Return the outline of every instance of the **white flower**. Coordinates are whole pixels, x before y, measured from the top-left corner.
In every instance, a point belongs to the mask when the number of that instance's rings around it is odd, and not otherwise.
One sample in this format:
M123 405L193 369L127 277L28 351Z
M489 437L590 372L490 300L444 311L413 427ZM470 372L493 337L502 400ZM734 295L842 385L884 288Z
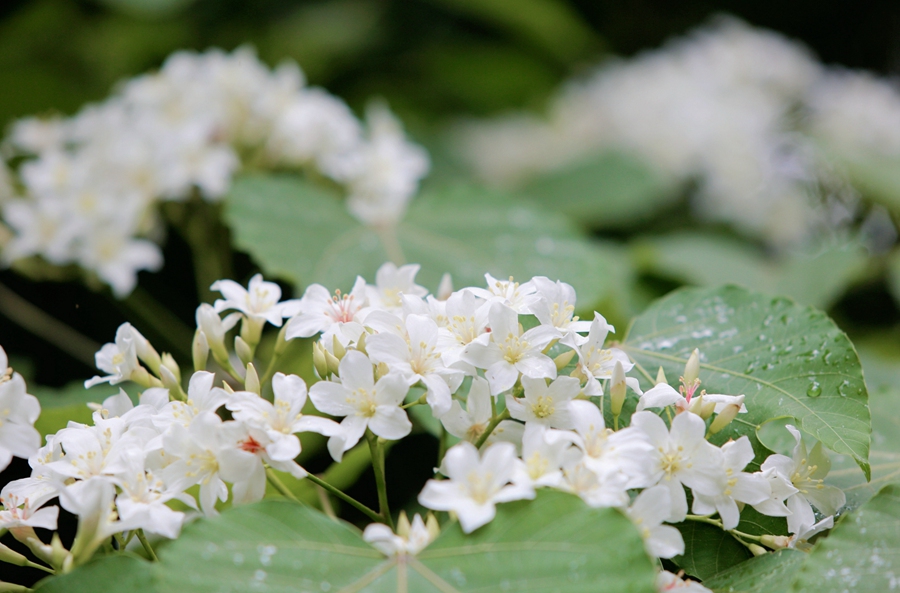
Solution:
M616 469L608 466L588 466L585 462L585 456L582 459L568 464L563 468L564 481L561 485L560 489L576 494L591 507L624 507L629 502L628 494L627 477Z
M670 558L684 553L684 543L681 533L674 527L661 524L670 516L671 504L671 495L668 489L662 486L654 486L641 492L625 512L639 530L644 540L646 551L652 556L663 558Z
M101 370L110 374L105 377L96 376L89 380L85 381L85 388L89 388L101 383L108 382L113 385L130 380L135 372L140 368L137 352L137 343L139 339L136 335L136 330L128 323L124 323L117 329L115 343L107 343L95 355L96 366Z
M787 498L798 492L798 489L792 485L790 479L783 476L779 473L775 467L770 467L765 470L757 473L768 482L771 493L770 497L760 503L752 504L753 508L764 515L786 517L792 514L784 503Z
M376 273L374 286L366 285L366 293L369 303L373 307L385 310L398 310L402 307L401 295L408 295L422 297L428 295L428 290L415 283L415 277L421 267L417 264L409 264L398 267L390 261L379 267Z
M720 492L713 497L695 490L692 508L695 514L708 515L718 512L723 524L724 529L735 529L740 521L739 503L758 505L771 498L772 491L768 480L759 474L749 474L742 471L754 458L754 453L748 437L742 436L736 441L731 441L721 446L725 473Z
M232 329L237 323L241 317L239 313L232 313L223 318L216 311L213 306L203 302L197 309L195 315L197 327L205 336L210 349L222 360L227 360L228 356L224 342L226 333Z
M235 309L254 319L266 321L277 327L282 326L282 320L296 314L299 304L299 300L291 300L280 302L281 294L281 289L276 283L264 281L261 274L256 274L251 279L247 289L232 280L218 280L211 285L210 289L221 292L225 298L215 300L214 309L217 314L229 309Z
M358 276L350 293L346 294L336 291L333 297L322 285L312 284L306 290L298 305L299 313L287 323L286 339L311 337L318 333L326 333L336 325L353 324L360 325L363 320L362 311L368 304L368 300L366 296L366 284L364 279Z
M340 383L331 381L320 381L312 386L309 395L318 410L334 416L343 416L341 433L330 438L328 445L329 451L335 460L340 461L344 452L356 444L368 428L376 435L389 440L397 440L410 433L412 426L405 411L400 407L409 390L409 382L400 374L389 374L375 381L372 364L368 357L358 351L347 351L339 366Z
M532 488L545 487L559 487L563 482L563 473L561 468L577 462L582 456L582 451L572 446L572 441L565 432L549 429L538 423L526 424L522 442L522 462L516 464L516 472L512 480L517 484Z
M405 376L410 386L421 381L427 388L426 398L436 417L440 417L450 409L452 392L458 388L463 378L461 371L445 368L440 352L436 348L438 341L438 327L431 318L421 315L409 315L404 323L396 317L396 325L405 326L407 335L402 337L386 331L373 335L367 339L366 349L373 362L387 364L388 368ZM375 312L369 318L376 317Z
M554 327L538 326L522 333L518 320L518 315L514 309L500 303L494 303L491 307L489 313L491 332L480 336L470 342L461 355L462 360L478 368L486 369L485 378L490 382L492 395L496 395L513 387L521 374L531 378L555 378L557 373L555 363L541 351L558 335Z
M474 340L485 333L488 323L489 304L478 298L469 289L464 289L449 296L446 302L446 313L447 321L446 325L440 328L438 348L447 366L453 365L459 361L466 347Z
M795 438L796 444L791 457L775 454L768 457L761 467L763 471L774 469L783 477L790 480L797 492L787 498L786 504L791 513L788 517L788 532L797 534L802 526L812 526L815 520L811 505L815 506L823 515L832 515L846 503L846 496L839 488L824 484L823 479L830 470L830 460L819 441L809 453L799 431L794 427L787 424L787 428Z
M177 499L195 508L193 499L179 490L170 488L150 469L145 467L143 452L137 451L132 455L128 456L126 469L118 477L117 483L122 491L116 498L116 507L122 521L150 533L173 539L178 537L186 515L182 512L173 510L166 505L167 500Z
M164 405L160 411L152 417L153 423L161 430L166 430L171 424L176 423L188 427L195 418L204 413L214 413L229 400L229 395L224 389L213 387L215 374L205 371L197 371L190 377L186 401L172 401Z
M36 397L26 393L25 380L17 373L7 376L7 362L5 353L0 347L0 366L2 370L0 376L0 472L8 466L13 456L27 459L38 451L41 441L40 434L33 426L40 413L40 405Z
M401 513L400 521L398 523L398 533L396 534L386 525L379 523L374 523L367 526L363 533L363 539L388 557L407 554L415 555L426 547L436 536L439 529L435 521L432 530L427 526L421 515L416 514L411 523L407 519L405 513ZM434 521L433 515L428 520Z
M570 403L580 392L580 383L578 379L566 376L557 378L548 385L545 379L533 379L524 375L521 380L524 391L524 397L520 399L507 397L507 406L512 417L527 423L534 423L560 429L570 429L574 427Z
M512 309L519 314L531 314L531 305L538 301L539 297L535 294L537 289L532 281L520 284L511 277L507 281L498 280L489 274L485 274L487 289L476 287L471 287L467 289L477 296L491 303L501 303Z
M324 418L303 414L302 410L307 400L307 388L303 379L295 375L276 373L273 378L274 402L270 402L253 393L245 392L235 392L226 405L236 420L264 430L269 441L265 446L266 453L270 459L280 461L292 461L301 453L301 443L295 433L304 432L315 432L329 437L340 433L339 424Z
M714 593L695 580L685 579L681 576L662 570L657 574L656 585L657 591L663 593L671 591L675 591L681 593Z
M429 480L418 497L419 504L434 510L453 511L457 516L463 531L469 533L491 521L496 513L495 504L503 502L534 498L534 491L530 488L509 483L513 477L516 455L514 446L508 443L497 443L489 446L481 456L472 443L461 442L448 450L443 460L441 472L448 476L448 480Z
M576 296L574 289L571 285L560 281L553 282L545 277L540 276L532 279L540 298L528 307L543 325L552 326L559 330L561 335L571 335L573 342L578 345L585 340L576 332L589 332L591 321L581 320L574 315Z
M620 362L625 373L630 371L634 365L623 351L617 348L604 349L603 345L609 332L615 332L614 327L608 324L603 316L595 312L595 316L591 324L587 340L580 344L575 341L571 333L564 338L563 342L577 351L579 362L576 371L586 379L584 394L591 396L604 394L599 380L611 379L616 362ZM637 380L629 377L625 382L635 393L641 393Z
M18 527L42 528L56 531L59 507L55 506L40 508L34 508L27 497L23 499L8 491L5 486L0 495L0 502L3 506L3 510L0 510L0 530L13 530Z
M458 438L474 443L483 433L492 417L491 402L491 397L488 383L484 378L476 376L472 381L466 400L466 410L463 410L458 400L453 400L449 411L440 417L442 424L449 433Z
M646 461L651 477L651 484L659 483L667 487L671 495L672 511L667 521L675 523L683 520L687 513L687 502L683 484L696 492L713 497L721 491L719 484L726 477L722 452L705 440L706 426L700 417L689 412L675 416L669 431L661 418L650 412L635 412L630 424L645 433L654 448L648 455Z

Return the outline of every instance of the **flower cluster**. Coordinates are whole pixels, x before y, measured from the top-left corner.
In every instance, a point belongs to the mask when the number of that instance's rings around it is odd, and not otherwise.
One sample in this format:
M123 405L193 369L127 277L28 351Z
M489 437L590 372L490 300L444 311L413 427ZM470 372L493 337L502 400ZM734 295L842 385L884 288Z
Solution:
M349 294L310 285L300 299L282 301L279 287L255 275L247 288L226 279L213 285L225 298L198 308L193 373L182 390L181 370L169 354L160 355L136 329L126 323L97 355L97 366L107 374L86 384L133 382L145 387L136 406L123 390L96 407L92 426L70 423L31 457L32 477L10 483L0 495L12 517L40 517L42 527L54 523L41 506L56 496L65 509L79 516L79 531L71 551L44 552L54 563L81 563L110 535L144 533L175 538L191 509L215 515L217 501L252 502L264 497L267 479L279 486L276 470L325 484L295 462L302 449L298 433L313 432L328 437L327 448L335 462L364 438L372 449L376 473L385 471L376 454L383 443L404 438L414 427L407 411L414 406L437 419L454 442L439 463L444 479L427 481L417 500L426 508L453 513L466 534L493 520L497 503L533 498L540 487L575 493L590 506L619 508L639 527L649 555L669 559L685 551L680 531L668 524L696 519L722 527L752 549L792 547L830 523L816 520L812 507L829 516L845 503L842 491L821 482L830 465L820 443L808 452L797 431L794 456L771 455L757 472L744 471L755 455L746 435L718 446L709 441L746 409L743 395L710 394L701 388L699 351L689 357L678 390L669 385L660 369L656 385L644 392L635 378L626 375L634 366L624 351L605 342L614 329L598 312L590 322L575 317L576 294L570 285L539 276L523 283L486 276L487 286L444 291L439 298L414 282L418 266L383 265L372 285L359 277ZM415 554L435 538L436 522L402 518L396 535L386 526L369 526L365 539L387 554ZM315 337L313 360L319 380L308 388L301 377L272 372L289 339ZM787 517L791 537L749 535L736 531L745 504L768 516ZM256 350L265 324L281 327L267 371L260 378ZM627 397L638 398L628 426L619 427ZM226 335L240 323L233 349L226 345ZM604 398L612 418L612 429L604 416ZM207 369L211 352L217 375ZM389 522L389 510L382 508L381 519Z
M94 273L121 297L133 290L138 270L154 270L162 264L162 254L152 239L161 234L156 205L161 201L183 201L195 194L209 201L220 200L229 189L232 177L243 167L279 167L304 168L344 186L349 210L367 225L391 224L400 218L428 168L428 157L420 147L408 143L398 122L384 106L372 106L364 126L341 100L320 89L306 86L304 76L296 64L286 63L271 71L246 48L229 54L215 50L200 54L181 51L170 56L159 71L126 81L109 100L87 107L71 118L25 119L15 123L4 145L10 161L17 164L13 178L0 163L0 204L3 222L12 232L5 245L0 243L5 264L36 255L55 265L75 264Z
M459 153L483 179L499 185L516 186L534 175L576 164L607 149L636 154L673 181L697 180L694 209L701 218L727 222L776 246L799 242L812 236L816 229L845 223L857 200L854 192L831 159L834 151L845 157L864 147L868 154L900 156L897 146L900 94L888 83L867 75L843 72L820 65L805 48L772 32L756 29L733 19L724 19L664 46L631 59L607 61L588 77L565 85L552 102L547 116L513 115L494 121L469 123L459 130Z

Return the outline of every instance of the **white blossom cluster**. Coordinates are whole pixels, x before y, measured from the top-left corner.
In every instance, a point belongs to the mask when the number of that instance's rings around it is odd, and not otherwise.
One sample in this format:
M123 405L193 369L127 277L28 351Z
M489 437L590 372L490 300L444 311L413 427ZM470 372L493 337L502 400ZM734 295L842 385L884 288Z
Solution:
M24 119L15 123L4 143L7 159L17 167L14 176L0 163L0 255L5 264L36 255L55 265L75 264L94 273L120 297L133 290L138 270L155 270L162 265L162 253L153 240L162 233L156 206L161 201L183 201L196 194L209 201L220 200L241 168L304 168L344 186L350 212L366 224L383 225L398 221L430 165L425 151L407 141L399 123L384 106L371 107L363 125L342 100L321 89L307 86L299 66L288 62L271 71L246 47L230 53L214 50L203 53L179 52L170 56L158 71L123 82L111 97L68 118ZM2 224L9 228L4 246Z
M120 327L115 340L96 353L97 366L107 374L86 384L134 382L145 388L136 407L123 390L96 408L92 425L70 423L29 458L33 476L10 483L0 494L8 519L0 513L0 528L50 522L40 507L56 496L65 509L79 516L81 527L70 555L79 563L111 535L137 531L175 538L192 508L211 516L231 492L235 504L262 499L270 467L304 479L308 472L294 461L302 450L298 433L314 432L328 437L327 449L336 462L363 438L394 441L409 435L413 427L407 411L413 405L430 412L458 442L447 450L439 469L446 479L427 481L417 500L428 509L452 512L467 534L493 520L497 503L533 498L538 488L553 488L575 494L592 507L618 507L638 526L650 555L669 559L684 552L682 536L671 524L689 519L687 489L692 492L692 512L729 530L736 528L745 504L769 516L787 517L789 534L765 540L771 549L794 545L827 526L845 499L840 489L822 484L829 465L820 443L809 452L798 433L793 456L771 455L757 472L744 471L755 456L747 436L717 446L708 441L745 409L743 395L707 394L700 386L698 351L689 358L679 389L669 386L661 372L656 385L645 392L628 373L634 366L624 351L604 344L614 328L597 312L590 322L574 316L577 295L569 284L539 276L523 283L486 276L488 285L431 295L414 281L419 266L384 264L372 285L360 277L347 294L311 284L300 299L282 301L279 287L255 275L247 289L227 279L213 285L225 298L198 308L193 372L183 392L179 367L168 354L161 355L128 323ZM269 372L260 379L253 360L264 324L281 327L275 354L291 339L319 336L312 358L320 380L308 387L301 377L274 373L270 398L261 397ZM435 538L436 523L403 518L395 535L385 525L367 528L365 539L387 554L414 554ZM640 399L627 427L617 427L628 390ZM614 429L603 416L601 396L609 399ZM227 377L206 370L210 352ZM226 347L226 335L240 323L232 351ZM309 414L307 396L316 410L337 420ZM830 517L817 523L812 507Z
M723 19L635 58L607 61L588 77L568 83L552 100L546 117L522 114L463 125L458 132L459 153L482 178L495 184L516 187L535 175L579 163L609 149L636 155L674 183L695 180L694 211L701 218L728 222L777 246L800 242L820 228L844 224L858 199L837 164L830 158L834 150L844 157L864 148L868 153L900 157L900 92L890 83L870 75L842 71L820 65L805 48L775 33L751 27L734 19Z

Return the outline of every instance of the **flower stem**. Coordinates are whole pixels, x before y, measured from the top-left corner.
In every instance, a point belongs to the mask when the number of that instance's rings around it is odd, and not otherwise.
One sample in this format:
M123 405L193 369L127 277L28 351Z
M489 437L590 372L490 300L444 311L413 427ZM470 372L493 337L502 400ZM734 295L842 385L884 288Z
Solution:
M427 403L426 397L427 393L416 400L412 402L402 405L400 409L407 409L414 406L419 405L423 405Z
M500 414L494 416L482 434L475 443L476 448L480 448L486 441L499 424L502 421L509 418L510 414L508 409L504 409Z
M142 529L138 528L135 533L138 539L147 553L150 559L154 562L158 562L159 560L155 552L146 537Z
M373 468L375 475L379 504L379 513L387 525L393 529L394 527L390 512L387 495L384 459L384 450L380 443L376 435L367 429L366 436L370 448Z
M686 520L691 521L705 523L719 527L723 529L723 525L721 521L707 516L687 514L685 518Z
M309 474L306 479L321 487L342 500L346 502L364 514L370 519L376 522L382 523L386 523L385 519L376 512L332 485L319 478L313 474Z
M266 467L266 475L267 479L278 492L291 501L301 504L302 503L294 494L278 477L270 467Z

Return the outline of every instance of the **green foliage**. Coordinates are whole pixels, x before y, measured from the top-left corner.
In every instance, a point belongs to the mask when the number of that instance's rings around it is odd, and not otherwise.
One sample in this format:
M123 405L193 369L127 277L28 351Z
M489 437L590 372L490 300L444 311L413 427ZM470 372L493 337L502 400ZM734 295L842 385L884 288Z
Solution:
M826 308L833 304L846 290L851 283L859 279L867 269L868 258L862 245L855 242L788 254L775 259L766 256L759 250L744 242L731 238L693 232L680 232L667 235L648 237L636 242L639 259L646 270L662 276L676 278L692 284L709 286L733 283L767 294L788 296L803 304Z
M717 592L740 593L769 593L775 591L787 591L786 586L794 572L807 557L805 553L792 549L787 549L754 558L723 571L704 582L705 586Z
M522 194L568 215L580 225L596 228L619 228L648 218L678 197L679 193L673 182L641 160L624 153L608 151L531 179L520 190Z
M494 521L470 535L464 535L456 523L445 528L437 540L415 558L387 559L363 541L354 528L301 505L272 501L235 508L214 519L202 519L186 527L182 536L159 550L160 564L154 565L124 557L106 557L62 577L48 579L39 590L43 592L121 591L123 577L132 579L134 591L265 591L269 592L308 591L382 592L395 591L437 592L553 590L562 593L609 591L652 592L655 569L644 550L639 533L624 516L614 509L591 509L575 496L547 491L533 501L502 504Z
M584 307L601 300L607 295L606 271L612 268L605 251L595 249L563 216L485 189L453 188L414 199L405 220L393 231L378 232L355 221L335 195L296 177L255 175L238 179L227 198L226 218L233 231L236 245L251 254L269 276L278 276L306 285L317 282L331 288L349 289L358 274L373 282L376 269L385 261L400 258L423 265L417 281L434 291L443 273L451 272L455 286L483 284L485 271L502 278L512 275L523 279L542 274L571 281Z
M747 560L752 556L748 549L729 534L718 527L703 523L687 521L676 526L682 534L685 544L685 551L683 555L675 557L673 561L687 574L703 580L724 570Z
M753 436L760 425L772 419L788 416L797 420L798 426L836 452L851 455L868 476L869 472L868 458L871 427L867 393L858 356L848 338L825 314L810 307L802 307L787 299L769 297L733 286L711 289L681 289L658 301L635 320L622 347L637 363L647 382L653 381L657 367L662 366L670 380L680 376L691 351L700 348L702 387L710 393L745 394L748 413L741 415L730 425L735 434Z

